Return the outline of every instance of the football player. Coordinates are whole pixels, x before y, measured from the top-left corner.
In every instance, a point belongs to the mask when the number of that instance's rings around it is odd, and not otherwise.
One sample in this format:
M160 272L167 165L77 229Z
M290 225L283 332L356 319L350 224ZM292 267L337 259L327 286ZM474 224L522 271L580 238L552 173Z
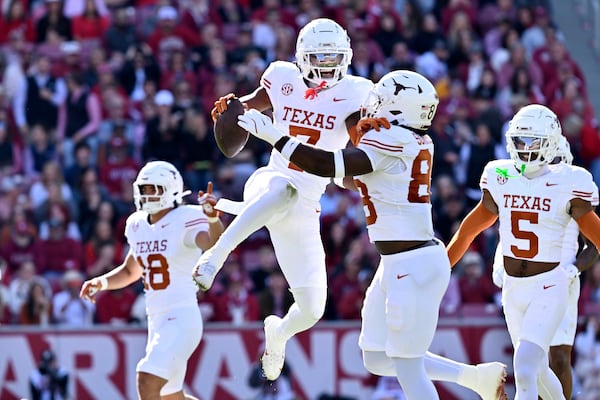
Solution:
M411 71L393 71L383 76L367 97L364 109L365 117L358 122L359 132L366 132L358 141L357 146L332 152L305 145L297 138L284 135L267 116L254 110L248 111L238 118L240 126L269 143L287 160L313 174L334 178L351 177L362 196L369 236L381 255L381 262L366 294L362 311L362 325L359 341L365 366L372 373L383 376L396 376L408 399L440 399L431 380L451 381L474 390L485 400L501 399L505 397L503 386L505 365L495 362L474 366L462 364L427 352L437 327L440 302L449 282L450 264L443 244L434 237L431 212L430 189L434 145L427 132L436 111L439 100L434 86L421 75Z
M265 226L269 231L278 262L287 280L294 297L294 303L283 318L273 315L268 316L264 322L266 342L262 362L263 372L270 381L279 377L284 361L286 342L290 337L313 326L324 314L327 290L325 255L320 234L320 199L330 179L311 175L289 161L275 150L271 155L268 165L255 171L245 184L243 208L214 246L199 259L193 277L202 290L209 289L229 253L253 232ZM275 61L263 72L259 87L251 93L240 98L247 108L262 111L271 111L277 127L284 134L323 149L332 150L344 148L349 140L348 127L354 127L360 116L357 111L373 84L370 80L346 74L352 58L349 35L341 26L329 19L315 19L302 28L298 35L296 47L296 62ZM227 100L231 95L219 99L213 112L215 118L227 108ZM222 209L237 214L238 210Z
M557 154L562 132L558 118L549 108L537 104L525 106L515 114L506 133L508 151L512 159L491 161L485 168L481 177L482 200L464 219L447 248L451 264L455 265L477 235L498 220L505 275L503 283L502 299L508 329L515 349L513 358L516 386L516 400L536 400L538 396L538 378L545 398L565 399L560 382L548 365L548 353L550 345L568 305L570 279L561 264L562 250L569 221L575 220L579 229L597 248L600 244L600 220L592 208L598 201L598 190L589 172L582 168L562 163L550 165Z
M567 309L551 342L549 350L550 360L550 367L557 376L563 389L563 393L568 400L572 395L571 354L577 327L578 313L578 301L580 293L580 273L590 268L598 258L598 250L588 241L584 237L585 247L577 256L579 248L577 222L570 220L565 230L561 255L560 264L565 270L570 278L569 289L569 297ZM493 282L502 289L504 277L503 257L501 243L496 249L493 267ZM572 164L573 159L567 139L561 135L557 156L552 164L563 162L567 164ZM538 384L538 390L543 392L543 387Z
M197 287L190 278L192 267L202 252L212 246L224 229L217 212L212 206L217 203L210 182L206 193L199 192L199 206L182 204L182 198L190 192L184 191L182 178L179 172L172 164L162 161L154 161L146 164L140 171L133 185L136 210L126 221L125 233L130 249L123 263L111 271L83 283L80 294L82 298L93 301L98 291L119 289L141 279L144 285L148 323L148 336L145 356L137 365L137 387L139 400L178 400L195 398L183 393L183 384L188 360L200 342L202 331L202 320L196 297Z

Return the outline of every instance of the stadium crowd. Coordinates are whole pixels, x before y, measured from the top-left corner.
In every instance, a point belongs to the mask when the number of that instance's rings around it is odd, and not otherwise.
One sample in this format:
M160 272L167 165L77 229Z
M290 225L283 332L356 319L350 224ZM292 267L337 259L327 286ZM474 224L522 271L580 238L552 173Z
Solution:
M203 190L211 180L220 196L239 201L247 177L267 161L270 148L253 138L236 158L225 159L214 144L210 114L214 101L227 93L246 94L258 85L263 70L274 60L293 60L298 29L314 18L330 17L346 28L351 36L354 56L348 73L376 80L392 69L413 69L435 83L441 102L430 132L436 146L432 200L436 233L446 244L468 211L480 200L479 177L488 160L507 158L504 135L508 119L522 106L533 102L547 105L559 116L577 165L587 167L600 185L600 135L595 113L587 97L585 79L577 62L570 56L559 27L553 22L548 0L220 0L4 0L0 2L0 267L0 323L70 325L142 323L145 319L142 286L102 293L96 305L78 299L82 280L118 265L127 251L123 233L125 219L134 209L131 185L142 164L155 159L171 162L183 173L186 185L193 191ZM359 319L363 296L380 258L367 237L359 195L330 185L322 199L321 223L329 278L329 299L325 319ZM270 314L283 315L293 301L264 228L249 238L227 260L224 272L209 292L199 292L199 302L205 321L260 321ZM441 311L452 316L481 312L500 315L499 289L491 281L491 264L498 239L495 227L480 237L453 272ZM600 265L599 261L583 278L579 312L589 318L588 331L597 330L600 313Z

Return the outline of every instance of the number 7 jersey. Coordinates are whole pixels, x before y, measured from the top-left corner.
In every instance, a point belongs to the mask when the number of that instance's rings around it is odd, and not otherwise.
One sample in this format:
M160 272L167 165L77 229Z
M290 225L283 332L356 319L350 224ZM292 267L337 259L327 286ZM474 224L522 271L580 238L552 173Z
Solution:
M347 75L336 85L331 88L320 91L313 99L304 99L307 86L299 69L293 62L275 61L269 66L261 78L261 85L266 91L273 107L274 125L285 135L294 136L304 143L326 150L333 151L346 147L349 138L345 122L346 118L359 110L373 85L369 79ZM300 189L301 196L319 200L330 179L308 174L288 161L278 151L272 151L269 166L285 174Z
M365 152L371 162L373 172L355 177L355 184L361 193L370 241L379 241L402 240L406 241L429 240L434 237L430 198L431 175L434 146L431 138L427 135L421 136L401 127L393 126L389 129L371 130L361 138L358 148Z
M571 219L569 212L570 200L577 198L590 202L594 206L598 204L598 190L589 172L582 168L561 163L549 167L549 173L530 179L519 175L512 160L497 160L489 163L484 169L480 182L480 187L489 191L497 206L500 223L500 238L502 245L502 254L509 257L540 262L560 262L564 237L567 225Z

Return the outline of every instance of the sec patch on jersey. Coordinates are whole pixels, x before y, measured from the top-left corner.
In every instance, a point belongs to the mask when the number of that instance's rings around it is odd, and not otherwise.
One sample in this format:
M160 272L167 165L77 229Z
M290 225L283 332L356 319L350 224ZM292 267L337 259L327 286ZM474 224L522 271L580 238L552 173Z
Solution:
M238 125L238 116L244 114L244 107L238 98L233 98L227 101L227 109L222 113L218 117L214 124L214 134L217 145L222 153L229 158L236 156L244 147L249 137L249 133Z

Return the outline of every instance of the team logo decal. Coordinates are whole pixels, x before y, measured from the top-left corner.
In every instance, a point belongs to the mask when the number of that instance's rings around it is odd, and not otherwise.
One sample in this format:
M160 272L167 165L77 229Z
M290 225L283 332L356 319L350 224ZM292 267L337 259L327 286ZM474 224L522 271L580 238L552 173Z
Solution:
M498 175L497 176L497 180L498 184L503 185L508 181L508 177L504 176L500 174Z
M289 96L293 91L293 85L289 83L282 84L281 91L284 96Z

